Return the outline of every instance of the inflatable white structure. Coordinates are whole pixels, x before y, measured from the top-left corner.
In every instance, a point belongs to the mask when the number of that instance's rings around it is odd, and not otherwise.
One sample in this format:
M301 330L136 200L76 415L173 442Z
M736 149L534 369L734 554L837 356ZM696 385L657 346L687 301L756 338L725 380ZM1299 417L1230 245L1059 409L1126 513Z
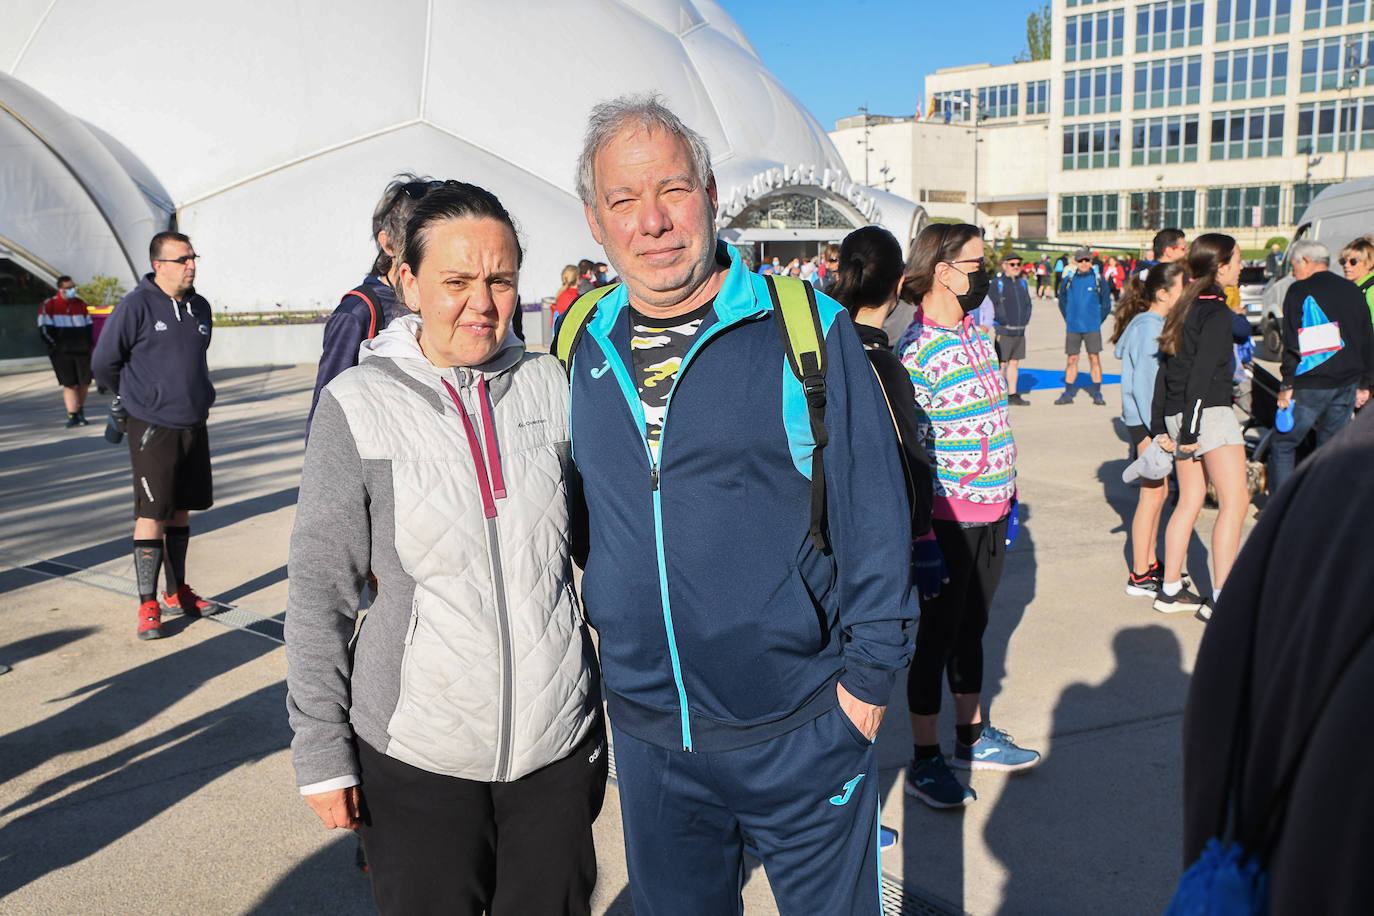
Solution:
M710 143L720 196L720 227L732 241L826 240L873 221L889 226L904 245L925 219L910 201L853 184L823 128L768 71L734 21L712 0L551 0L523 3L337 0L241 0L170 7L150 0L10 0L0 35L0 184L0 252L41 275L113 273L128 285L147 268L146 239L174 221L203 255L197 283L219 310L329 309L371 264L370 214L390 175L403 170L478 183L496 192L521 225L527 252L521 295L526 301L553 292L562 265L600 254L587 229L572 177L587 114L595 102L628 92L656 91Z

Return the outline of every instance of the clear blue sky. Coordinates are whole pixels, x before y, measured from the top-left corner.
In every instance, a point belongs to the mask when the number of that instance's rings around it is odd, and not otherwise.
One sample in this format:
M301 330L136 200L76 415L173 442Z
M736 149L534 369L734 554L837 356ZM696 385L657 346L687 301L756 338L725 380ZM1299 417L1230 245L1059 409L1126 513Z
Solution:
M865 103L873 114L912 114L924 89L924 76L939 68L985 62L996 65L1010 62L1026 47L1025 28L1027 14L1040 5L1032 0L978 0L972 3L937 0L718 0L743 29L771 71L793 92L827 130L832 130L836 119L852 115Z

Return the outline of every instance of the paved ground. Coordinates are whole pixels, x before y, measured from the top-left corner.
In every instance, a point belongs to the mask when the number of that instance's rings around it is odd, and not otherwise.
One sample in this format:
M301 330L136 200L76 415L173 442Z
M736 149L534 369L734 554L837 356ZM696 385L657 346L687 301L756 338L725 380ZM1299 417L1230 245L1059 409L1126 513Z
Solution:
M217 372L220 399L211 418L217 506L194 516L188 571L198 590L240 608L218 620L170 621L168 639L144 644L135 639L127 451L105 444L98 425L65 431L57 390L46 370L0 376L0 661L12 667L0 687L0 913L371 913L366 879L352 867L353 839L322 829L295 792L289 762L279 621L286 597L286 563L313 366ZM883 857L884 870L926 901L973 913L1160 912L1179 868L1180 725L1188 678L1204 623L1164 616L1123 593L1125 536L1135 492L1119 482L1126 451L1112 420L1120 399L1108 388L1109 407L1051 407L1053 376L1062 369L1062 325L1049 301L1038 305L1027 366L1040 386L1013 416L1021 455L1022 535L1008 562L988 638L988 696L993 722L1047 755L1039 770L1011 776L978 773L972 780L980 800L961 813L904 804L900 777L911 747L901 684L879 739L886 823L900 832L901 842ZM629 912L615 791L597 827L603 877L594 902L597 914ZM762 869L754 869L745 892L748 913L773 912ZM1190 568L1206 586L1204 542L1194 541ZM1207 537L1213 513L1204 511L1198 534ZM93 396L90 414L100 416L106 399Z

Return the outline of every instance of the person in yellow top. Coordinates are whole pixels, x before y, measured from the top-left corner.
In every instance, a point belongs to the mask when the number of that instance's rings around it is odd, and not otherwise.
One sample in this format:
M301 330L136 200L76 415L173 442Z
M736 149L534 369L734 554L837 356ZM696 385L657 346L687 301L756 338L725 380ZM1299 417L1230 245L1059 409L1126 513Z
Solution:
M1345 246L1340 252L1339 259L1345 278L1355 283L1364 297L1371 311L1371 319L1374 320L1374 240L1368 234L1357 238Z

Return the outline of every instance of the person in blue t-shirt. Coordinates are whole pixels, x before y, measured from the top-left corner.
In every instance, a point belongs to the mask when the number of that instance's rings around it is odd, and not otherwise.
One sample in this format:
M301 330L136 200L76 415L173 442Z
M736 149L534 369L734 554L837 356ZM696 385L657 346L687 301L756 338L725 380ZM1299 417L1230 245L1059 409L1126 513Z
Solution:
M1102 371L1100 357L1102 346L1101 325L1111 310L1111 299L1108 284L1093 270L1091 249L1084 247L1074 252L1074 271L1067 274L1060 286L1058 296L1059 308L1066 321L1066 350L1065 391L1054 403L1058 405L1072 404L1074 397L1080 350L1086 349L1088 355L1091 384L1088 389L1094 404L1100 406L1107 405L1101 393Z

